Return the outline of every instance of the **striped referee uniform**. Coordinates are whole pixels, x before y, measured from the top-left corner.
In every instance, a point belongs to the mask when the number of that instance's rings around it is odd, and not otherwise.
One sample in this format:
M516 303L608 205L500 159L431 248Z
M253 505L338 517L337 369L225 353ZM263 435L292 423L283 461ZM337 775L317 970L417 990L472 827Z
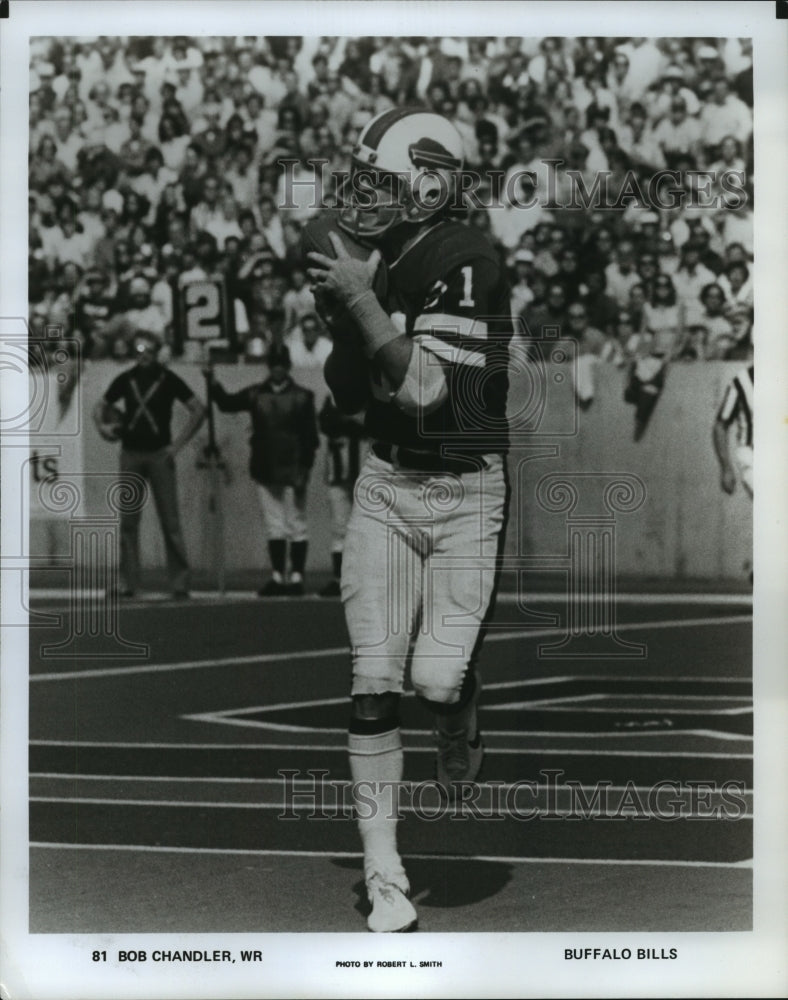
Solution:
M750 366L736 373L729 383L716 418L727 430L734 424L736 429L736 458L743 484L751 496L753 491L752 474L753 450L753 431L754 365Z

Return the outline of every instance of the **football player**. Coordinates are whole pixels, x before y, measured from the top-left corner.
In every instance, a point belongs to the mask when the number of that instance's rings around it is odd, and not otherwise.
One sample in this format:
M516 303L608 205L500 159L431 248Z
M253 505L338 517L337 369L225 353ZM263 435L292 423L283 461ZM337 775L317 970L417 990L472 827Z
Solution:
M492 609L509 496L504 457L507 449L508 348L511 332L509 294L498 255L485 235L455 218L461 205L462 140L453 125L440 115L416 108L393 108L371 120L360 134L349 177L341 190L336 223L347 234L375 248L367 260L351 257L339 235L330 233L334 253L309 252L309 270L318 305L334 333L334 347L324 371L339 409L351 413L365 407L370 452L358 478L344 552L341 588L353 654L352 708L349 730L349 752L370 909L370 931L404 931L416 926L417 914L408 898L409 884L397 847L397 790L404 774L398 710L407 664L416 694L433 716L437 747L437 780L450 797L478 776L484 754L477 721L479 681L475 666L484 627ZM385 267L387 291L381 302L373 289L378 268Z

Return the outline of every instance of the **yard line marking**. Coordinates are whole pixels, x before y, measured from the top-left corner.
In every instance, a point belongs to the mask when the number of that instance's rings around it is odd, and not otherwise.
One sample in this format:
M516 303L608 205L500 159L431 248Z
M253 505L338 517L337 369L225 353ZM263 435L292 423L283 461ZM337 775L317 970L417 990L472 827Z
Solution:
M476 861L492 863L531 864L625 865L629 866L664 867L735 868L752 869L752 859L729 862L687 860L641 859L621 859L547 858L519 856L473 855L451 855L416 853L403 855L403 859L435 861L454 861L465 863ZM362 852L215 848L120 845L104 844L81 845L31 841L29 847L43 849L115 851L133 851L161 853L249 855L254 856L363 859Z
M717 740L734 741L753 741L753 735L736 734L710 729L634 729L630 728L615 731L608 729L599 731L530 729L526 735L544 737L558 737L565 736L589 738L641 738L645 736L699 736ZM222 712L186 715L180 717L190 721L196 721L283 733L292 733L302 735L309 733L347 735L347 727L308 727L295 725L234 718L229 713L226 717ZM496 729L492 735L499 737L523 737L523 730L506 730ZM430 730L402 728L400 732L404 735L420 735L429 734Z
M628 693L614 694L607 691L582 695L568 695L561 697L525 700L484 706L485 712L515 710L546 706L560 706L568 704L630 700L637 700L641 702L662 701L675 701L678 697L684 702L694 701L703 702L746 702L751 712L752 699L745 695L686 695L682 694ZM658 707L637 709L641 711L657 711ZM610 711L622 711L625 709L611 708ZM704 711L700 708L693 711Z
M282 778L266 777L250 778L246 777L174 776L110 775L92 774L67 775L51 773L33 773L29 777L69 781L108 781L117 782L130 781L186 783L222 783L280 785L284 782ZM603 782L592 784L573 784L553 785L537 783L528 786L537 790L552 788L560 791L564 789L579 790L594 790L602 783L606 791L623 791L650 792L654 790L654 786L629 785L608 785ZM477 783L480 788L506 790L521 787L521 783L481 781ZM417 787L426 786L436 787L436 779L426 779L422 781L401 781L401 786L409 791ZM315 788L315 778L288 778L286 782L294 787L303 786L311 790ZM335 790L349 788L353 783L351 779L331 779L324 783ZM753 794L754 790L750 788L741 789L736 787L737 794ZM677 782L683 789L683 782ZM314 769L321 774L322 769ZM120 799L115 801L132 801Z
M611 595L595 595L575 594L570 597L573 603L599 603L612 597L613 602L641 605L675 604L684 605L724 605L753 604L753 593L696 593L624 592ZM73 599L89 599L104 598L105 591L100 589L43 587L29 589L29 598L42 600L61 599L67 604ZM193 606L198 602L215 601L219 603L260 603L260 599L254 590L228 590L223 593L218 591L192 591L187 606ZM570 600L569 591L551 591L527 593L520 595L508 591L497 594L496 603L513 604L539 603ZM124 600L123 607L146 608L158 608L164 605L187 604L184 599L174 599L169 592L151 591L132 600ZM333 603L313 593L294 597L274 599L281 601L315 602L327 605Z
M30 746L86 747L118 749L211 750L221 749L230 750L263 750L312 751L346 753L346 745L323 744L233 743L102 742L95 741L30 740ZM486 754L546 754L551 753L572 755L670 757L701 759L738 759L753 760L753 754L709 752L625 750L600 750L565 748L508 748L486 747ZM407 752L435 754L435 746L407 746ZM411 735L428 734L427 730L406 730L402 733ZM685 734L681 733L669 733L672 737ZM346 735L348 730L335 730ZM630 734L614 734L615 738ZM573 733L549 735L568 735L574 737ZM654 736L653 732L646 735Z
M289 663L295 660L315 659L351 655L348 646L240 656L206 660L178 661L167 663L37 674L32 674L29 679L33 682L70 680L88 678L104 678L149 673L158 673L249 664ZM676 628L689 628L751 623L753 615L731 615L711 618L675 619L627 623L616 626L616 634L641 630L658 630ZM566 636L567 628L554 627L541 629L520 629L513 631L488 632L484 643L507 641L514 639L526 640Z
M299 804L278 802L216 801L204 800L188 801L176 800L107 798L54 796L31 796L29 802L69 805L86 805L143 807L149 811L152 807L166 808L235 809L288 812L292 813L307 812L312 815L319 809L316 802ZM678 816L670 817L671 821L675 820L712 819L719 822L737 822L743 819L753 819L752 812L736 813L729 816L709 815L708 811L694 811L682 812L680 808ZM577 817L577 812L565 807L548 808L532 805L527 808L527 820L542 817ZM319 810L321 817L355 819L350 802L338 804L320 803ZM642 810L626 804L626 815L616 816L614 809L611 816L599 816L592 814L593 819L638 819L660 817L656 810ZM421 807L397 804L397 813L420 815L433 811L435 807ZM437 803L438 816L451 818L457 815L456 805ZM523 821L523 815L507 808L490 810L490 814ZM474 818L474 812L463 808L460 813L468 818ZM479 810L486 816L486 807L479 804ZM431 822L437 817L431 814L428 818ZM715 809L722 809L718 804Z
M673 683L673 679L660 675L620 675L571 674L556 676L543 676L513 681L483 683L483 691L494 691L520 687L585 682L612 681L619 683L630 681L664 683ZM270 713L293 709L320 707L347 703L347 695L334 697L276 703L237 709L218 710L214 712L189 714L181 717L188 719L201 719L232 713L233 717L263 712ZM565 701L582 701L609 698L634 697L630 694L617 695L603 692L584 695L573 695L531 702L523 702L523 704L538 704ZM747 683L746 679L726 677L675 678L678 683L717 683L729 681ZM518 704L486 705L486 710L504 710L518 707ZM748 696L726 696L715 696L725 700L748 700ZM415 698L415 692L411 690L404 692L405 698ZM654 697L675 698L675 694ZM685 700L693 696L677 695ZM706 695L694 696L703 699Z

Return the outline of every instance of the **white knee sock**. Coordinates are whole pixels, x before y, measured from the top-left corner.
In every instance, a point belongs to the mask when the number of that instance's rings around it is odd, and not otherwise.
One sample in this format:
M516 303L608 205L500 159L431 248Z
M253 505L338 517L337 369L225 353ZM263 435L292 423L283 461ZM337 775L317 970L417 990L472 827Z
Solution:
M383 733L371 735L349 734L348 746L351 775L354 783L354 800L358 814L358 826L364 850L365 876L369 877L373 871L382 871L389 875L405 878L396 843L398 792L396 783L402 782L404 762L399 728Z

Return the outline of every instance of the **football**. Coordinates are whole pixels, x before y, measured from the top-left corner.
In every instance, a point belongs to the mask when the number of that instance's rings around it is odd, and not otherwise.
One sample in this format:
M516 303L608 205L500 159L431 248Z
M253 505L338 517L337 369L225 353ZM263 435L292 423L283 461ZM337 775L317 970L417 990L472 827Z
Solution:
M120 439L125 425L125 414L121 408L112 404L105 404L102 412L102 416L105 432L105 436L107 440L116 441Z
M339 237L350 255L357 259L366 260L371 254L374 248L357 240L340 228L337 222L337 212L333 209L327 209L306 223L301 234L301 252L305 267L313 266L307 255L313 251L334 258L336 254L329 235L333 233ZM381 304L385 303L387 288L387 276L385 264L382 260L375 275L373 289Z

